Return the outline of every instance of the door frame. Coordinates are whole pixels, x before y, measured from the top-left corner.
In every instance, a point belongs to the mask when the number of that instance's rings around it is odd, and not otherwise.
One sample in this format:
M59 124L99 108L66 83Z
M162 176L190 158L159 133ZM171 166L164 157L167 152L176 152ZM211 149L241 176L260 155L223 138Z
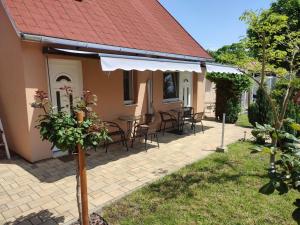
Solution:
M53 101L52 96L53 88L51 85L51 68L50 68L53 64L63 65L67 65L76 66L79 72L78 85L79 85L78 88L82 93L83 89L83 76L82 65L82 61L80 60L68 59L50 58L48 59L47 57L47 61L48 81L48 86L49 96L51 100L51 102Z
M180 72L179 77L179 97L181 101L182 99L182 94L181 96L182 92L183 83L186 77L187 78L188 78L191 85L190 86L190 94L189 107L193 107L193 73L189 72ZM185 104L183 100L183 105Z
M49 98L51 101L52 102L53 101L52 96L53 91L55 91L51 85L52 81L51 83L51 66L59 64L60 65L70 65L75 67L76 66L78 70L79 77L78 79L78 83L79 87L78 87L81 92L83 91L83 78L82 61L80 60L66 59L52 58L48 58L47 56L46 61L47 70L48 80L47 78L48 88ZM55 147L52 150L51 148L52 154L52 155L54 158L66 155L69 153L67 151L63 152Z

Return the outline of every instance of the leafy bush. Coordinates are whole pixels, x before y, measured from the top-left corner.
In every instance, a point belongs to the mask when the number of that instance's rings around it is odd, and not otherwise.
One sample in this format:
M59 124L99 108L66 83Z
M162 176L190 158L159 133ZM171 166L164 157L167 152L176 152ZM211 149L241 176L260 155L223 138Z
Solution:
M257 108L255 104L256 103L251 103L248 108L248 116L249 122L253 125L251 126L255 126L256 122Z
M226 116L226 122L229 123L235 123L238 119L239 114L241 111L241 103L240 98L229 98L226 105L226 112L225 110Z
M263 88L259 88L257 91L257 97L256 102L251 105L250 106L248 110L248 115L250 123L254 126L257 124L255 123L262 124L272 124L273 122L273 116L271 106L269 101L265 93L262 89Z

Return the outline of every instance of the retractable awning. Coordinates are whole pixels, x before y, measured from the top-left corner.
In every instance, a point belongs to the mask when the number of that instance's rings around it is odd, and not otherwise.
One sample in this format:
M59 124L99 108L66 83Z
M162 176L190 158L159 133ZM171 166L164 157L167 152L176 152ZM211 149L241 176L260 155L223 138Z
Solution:
M114 71L120 69L128 71L130 70L147 71L145 70L154 71L158 70L163 71L169 71L190 72L194 72L201 73L201 69L200 62L182 61L157 58L142 57L122 55L103 54L99 54L101 63L102 70L107 72Z
M227 65L217 64L206 63L207 72L214 72L225 73L238 74L242 74L242 73L238 68L231 66Z

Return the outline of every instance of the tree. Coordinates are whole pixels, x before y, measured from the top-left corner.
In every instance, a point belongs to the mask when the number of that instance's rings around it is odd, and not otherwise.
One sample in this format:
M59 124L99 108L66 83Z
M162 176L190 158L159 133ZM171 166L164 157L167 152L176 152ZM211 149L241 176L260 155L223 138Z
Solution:
M80 184L81 182L86 188L86 178L84 165L85 161L84 157L85 153L83 152L91 148L95 148L105 141L110 140L107 134L107 131L104 125L100 120L97 115L91 108L97 103L97 96L93 95L88 91L85 91L82 96L74 105L70 114L62 111L57 111L52 105L48 98L47 93L41 91L37 91L35 97L36 102L32 103L32 107L39 109L42 109L36 128L39 129L42 140L46 140L52 143L52 147L56 147L63 151L69 151L77 155L76 179L77 183L76 187L77 193L77 202L80 224L87 224L88 220L87 193ZM65 90L67 96L73 95L70 87L62 87L61 90ZM79 197L87 199L85 201L81 202ZM87 207L81 207L84 203Z
M271 11L288 17L287 24L288 22L288 32L296 32L300 30L300 1L298 0L278 0L274 2L273 2L270 9ZM285 67L283 68L289 69L289 65L288 62L284 61L279 63L277 62L272 62L279 65L277 66ZM300 65L300 59L299 52L295 60L296 64ZM286 46L284 44L278 46L278 49L282 50L286 50ZM284 30L279 32L279 36L281 32L282 33L287 32Z
M289 26L292 31L296 31L300 30L300 1L298 0L278 0L274 2L273 2L270 9L272 11L279 14L288 16L288 22Z
M285 56L285 51L280 50L277 48L279 43L283 40L283 36L278 33L288 27L287 23L288 17L284 15L282 15L272 12L269 10L265 10L257 13L253 11L247 11L239 18L243 21L245 21L248 26L247 33L247 45L255 57L257 58L261 65L261 69L260 74L261 77L260 86L264 86L267 69L266 71L267 64L272 62L272 60L282 60Z
M248 46L254 52L261 64L261 81L257 82L260 86L272 107L274 121L271 125L265 124L256 124L256 128L253 130L253 134L262 137L271 139L271 143L267 143L263 146L258 147L254 150L260 152L265 152L270 154L270 168L269 170L270 182L261 188L260 191L267 194L273 193L276 188L281 194L288 192L289 188L294 188L300 191L300 153L299 139L293 135L286 132L283 128L284 124L288 125L293 129L299 131L300 125L291 120L286 117L287 108L292 99L291 97L299 80L296 75L299 71L298 59L300 46L300 32L291 30L288 23L288 17L285 15L280 15L269 10L258 13L247 12L240 18L248 23ZM288 72L282 77L286 82L286 89L281 101L279 103L272 99L272 96L264 86L264 79L266 72L266 64L275 62L279 65L286 61ZM276 154L280 151L280 159L276 162ZM300 206L299 201L296 206Z

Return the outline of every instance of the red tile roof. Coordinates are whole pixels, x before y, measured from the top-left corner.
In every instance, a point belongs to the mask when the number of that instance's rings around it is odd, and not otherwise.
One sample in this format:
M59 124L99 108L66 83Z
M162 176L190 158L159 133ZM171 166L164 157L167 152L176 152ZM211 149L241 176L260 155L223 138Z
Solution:
M184 29L162 6L157 0L84 0L80 1L70 0L4 0L8 12L15 22L17 29L23 33L34 34L93 43L125 47L145 50L179 54L208 58L212 58Z

